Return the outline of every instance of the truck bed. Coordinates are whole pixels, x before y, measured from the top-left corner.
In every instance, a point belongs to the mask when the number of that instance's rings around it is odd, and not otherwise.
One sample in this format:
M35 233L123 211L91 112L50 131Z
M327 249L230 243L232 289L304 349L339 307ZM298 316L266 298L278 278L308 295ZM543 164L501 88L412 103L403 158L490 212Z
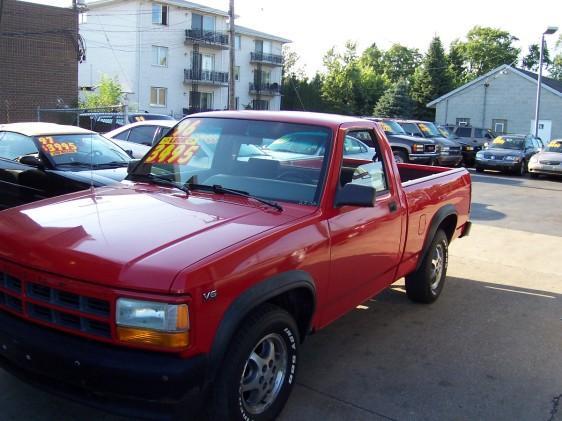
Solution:
M453 169L444 167L402 163L398 164L399 173L401 180L403 186L405 187L417 183L420 179L429 177L434 176L442 175L446 172L453 172L462 171L462 168L457 169Z

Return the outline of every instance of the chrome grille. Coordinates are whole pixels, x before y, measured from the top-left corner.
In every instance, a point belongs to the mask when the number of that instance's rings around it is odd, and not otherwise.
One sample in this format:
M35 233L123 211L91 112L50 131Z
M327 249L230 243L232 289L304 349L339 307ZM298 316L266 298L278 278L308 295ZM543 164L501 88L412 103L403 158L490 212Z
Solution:
M560 165L560 162L558 161L553 161L541 160L540 162L539 160L540 164L547 165Z

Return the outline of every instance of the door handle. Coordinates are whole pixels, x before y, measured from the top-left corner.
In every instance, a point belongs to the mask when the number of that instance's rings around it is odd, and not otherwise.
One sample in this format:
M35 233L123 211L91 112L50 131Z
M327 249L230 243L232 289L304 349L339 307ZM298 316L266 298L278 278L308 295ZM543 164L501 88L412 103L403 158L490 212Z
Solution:
M390 212L396 212L398 207L397 208L397 203L393 201L389 203L389 208Z

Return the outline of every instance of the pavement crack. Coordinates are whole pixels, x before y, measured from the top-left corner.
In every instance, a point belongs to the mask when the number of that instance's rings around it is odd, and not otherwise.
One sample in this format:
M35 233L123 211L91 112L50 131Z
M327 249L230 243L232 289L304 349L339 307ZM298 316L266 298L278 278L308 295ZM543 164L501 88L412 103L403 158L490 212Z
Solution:
M560 402L562 398L562 394L559 395L552 398L552 408L550 414L550 419L549 417L548 421L554 421L554 418L558 411L560 404Z
M333 395L317 389L299 382L297 382L298 385L304 388L341 403L355 408L360 410L380 417L390 421L398 421L398 420L385 415L364 407L345 400Z

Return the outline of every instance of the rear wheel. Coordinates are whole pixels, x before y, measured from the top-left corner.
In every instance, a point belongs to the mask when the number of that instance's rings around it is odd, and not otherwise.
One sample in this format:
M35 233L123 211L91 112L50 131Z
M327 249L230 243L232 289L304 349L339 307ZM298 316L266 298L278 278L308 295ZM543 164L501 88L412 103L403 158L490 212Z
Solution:
M241 324L228 350L214 389L214 398L210 415L212 420L254 420L259 421L274 420L282 410L294 385L297 368L299 347L299 333L293 317L283 309L273 305L266 304L258 309Z
M410 160L408 160L408 155L406 152L399 150L393 150L393 153L396 163L406 163Z
M431 303L437 300L443 289L446 276L448 261L448 240L444 230L438 230L431 244L427 253L418 270L406 276L406 291L408 296L412 301L424 303Z
M484 171L484 169L480 167L476 166L478 167L475 167L476 172L481 173L485 172Z

